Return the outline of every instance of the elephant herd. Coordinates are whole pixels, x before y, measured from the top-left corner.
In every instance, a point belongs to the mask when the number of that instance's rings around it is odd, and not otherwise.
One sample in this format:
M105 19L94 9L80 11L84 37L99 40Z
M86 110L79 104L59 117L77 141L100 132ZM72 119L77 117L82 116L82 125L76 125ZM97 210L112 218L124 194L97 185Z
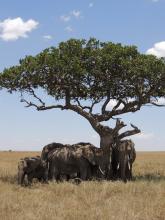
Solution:
M26 157L20 160L18 164L18 184L23 185L31 185L33 178L37 178L40 182L46 183L50 180L55 181L68 180L73 179L77 182L88 180L99 180L103 179L112 180L116 180L120 179L125 182L132 179L132 165L136 158L136 154L134 144L131 140L123 140L111 147L111 151L109 153L104 151L102 148L98 148L90 143L86 143L82 142L75 144L71 145L58 143L52 143L44 146L40 156L32 157Z

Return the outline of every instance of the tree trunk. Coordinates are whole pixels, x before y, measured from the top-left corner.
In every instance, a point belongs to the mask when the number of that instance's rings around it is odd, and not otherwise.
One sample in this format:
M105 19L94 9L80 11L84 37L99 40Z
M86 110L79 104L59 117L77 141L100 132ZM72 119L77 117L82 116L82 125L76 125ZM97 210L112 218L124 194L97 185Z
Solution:
M110 133L106 134L101 134L100 137L100 148L102 148L105 152L109 151L109 150L112 146L114 139L113 135Z
M113 141L113 137L112 133L104 133L100 135L100 148L104 149L103 150L106 169L105 172L106 170L106 175L105 175L107 179L112 179L113 172L112 169L112 149Z

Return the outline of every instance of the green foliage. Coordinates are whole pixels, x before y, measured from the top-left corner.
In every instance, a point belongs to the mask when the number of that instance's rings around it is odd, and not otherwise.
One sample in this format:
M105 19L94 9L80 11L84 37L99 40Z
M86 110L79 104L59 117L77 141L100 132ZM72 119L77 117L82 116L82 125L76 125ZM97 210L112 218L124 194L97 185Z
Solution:
M100 42L95 39L88 40L90 41L71 39L65 42L61 42L58 47L51 47L34 56L28 56L23 59L21 59L19 65L4 70L0 77L0 87L8 89L9 92L17 91L28 92L30 88L34 89L41 88L45 90L49 95L53 96L56 100L65 99L67 91L68 92L71 100L79 99L88 100L101 101L108 96L112 99L119 99L136 98L138 101L142 99L144 104L149 103L151 97L160 97L165 96L165 64L163 59L159 59L151 55L140 54L135 46L124 46L120 44L116 44L111 42Z

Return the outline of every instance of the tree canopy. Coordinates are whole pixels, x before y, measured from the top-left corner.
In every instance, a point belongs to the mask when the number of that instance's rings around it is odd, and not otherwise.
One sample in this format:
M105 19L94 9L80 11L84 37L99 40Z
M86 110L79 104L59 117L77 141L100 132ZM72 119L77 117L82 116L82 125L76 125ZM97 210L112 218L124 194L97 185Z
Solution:
M71 39L65 42L61 42L57 47L51 47L44 50L36 56L28 56L20 60L19 65L6 69L0 74L0 87L5 88L10 92L19 91L21 94L26 93L31 95L35 98L37 102L29 101L23 98L21 102L25 102L27 107L34 106L38 110L45 110L54 108L67 109L73 110L87 119L98 133L107 126L101 126L100 122L107 121L114 117L125 113L138 111L144 105L158 105L156 101L161 97L165 97L165 61L152 55L146 55L139 52L135 46L123 46L122 44L109 42L101 42L92 38L88 40L83 40ZM36 89L43 89L46 93L54 98L54 102L50 105L47 105L44 100L36 95ZM115 106L111 109L108 108L108 104L115 99ZM117 122L117 126L123 127L124 124ZM95 106L98 105L96 113ZM116 127L116 132L118 132L118 127Z

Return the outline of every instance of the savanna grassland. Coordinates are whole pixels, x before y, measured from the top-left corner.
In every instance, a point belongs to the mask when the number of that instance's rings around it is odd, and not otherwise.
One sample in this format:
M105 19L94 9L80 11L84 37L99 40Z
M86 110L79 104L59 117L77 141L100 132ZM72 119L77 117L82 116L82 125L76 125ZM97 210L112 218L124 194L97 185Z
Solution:
M54 183L45 184L35 183L30 187L21 187L17 185L17 163L20 158L26 156L37 155L37 153L31 152L0 152L0 219L5 220L55 220L127 220L165 220L165 152L150 152L138 153L133 169L135 180L126 184L121 182L106 182L108 181L98 182L94 181L81 183L80 185L76 185L67 182L59 183L60 184Z

